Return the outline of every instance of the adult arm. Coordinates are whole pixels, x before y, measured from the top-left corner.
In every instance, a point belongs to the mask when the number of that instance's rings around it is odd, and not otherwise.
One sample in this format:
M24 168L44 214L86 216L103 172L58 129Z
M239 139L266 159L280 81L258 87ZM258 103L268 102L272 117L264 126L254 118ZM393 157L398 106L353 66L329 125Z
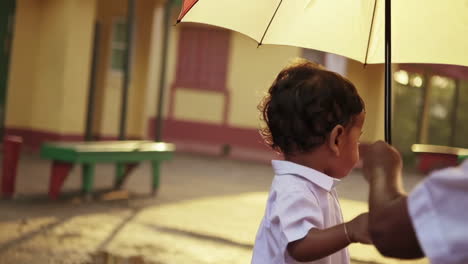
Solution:
M375 246L383 255L390 257L408 259L419 258L425 256L418 241L411 219L408 208L408 198L403 189L401 181L402 165L401 157L397 150L385 143L380 141L372 145L368 150L363 160L363 172L370 185L369 204L369 229L370 235Z

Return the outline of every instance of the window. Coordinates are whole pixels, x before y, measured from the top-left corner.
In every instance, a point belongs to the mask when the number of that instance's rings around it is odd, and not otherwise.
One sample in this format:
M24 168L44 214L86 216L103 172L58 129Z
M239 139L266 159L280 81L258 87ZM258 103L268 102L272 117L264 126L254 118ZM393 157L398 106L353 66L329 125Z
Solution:
M113 25L113 31L111 45L111 60L110 64L112 71L122 72L124 69L124 64L127 47L127 25L125 19L117 19Z
M422 75L401 70L394 73L394 97L393 118L392 133L394 146L401 151L405 162L410 162L413 157L411 150L411 145L419 142L421 125L419 125L421 121L421 115L423 106L423 102L425 79Z
M428 120L428 132L427 141L429 144L450 146L454 143L452 138L454 126L453 128L454 107L456 86L454 79L452 79L436 75L431 77L427 90L428 94L427 98L428 102Z
M226 85L228 61L230 37L229 31L223 29L194 25L181 27L180 33L176 80L176 86L195 89L214 90L222 90L226 89Z
M468 76L462 75L458 76L444 75L444 72L437 74L432 71L427 71L411 68L410 71L400 70L394 73L394 95L393 132L394 144L402 153L404 157L410 158L414 157L410 149L412 144L417 143L450 146L468 148L468 137L465 135L468 130L468 80L462 80ZM420 73L409 72L413 70Z
M464 148L468 148L468 89L468 80L460 80L457 84L457 97L458 101L456 105L456 123L454 137L455 146Z

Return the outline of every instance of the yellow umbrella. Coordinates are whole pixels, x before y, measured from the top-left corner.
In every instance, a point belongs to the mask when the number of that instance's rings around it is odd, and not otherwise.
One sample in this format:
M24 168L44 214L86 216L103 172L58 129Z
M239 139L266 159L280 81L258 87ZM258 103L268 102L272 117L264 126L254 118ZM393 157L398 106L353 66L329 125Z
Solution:
M448 1L438 0L362 0L185 0L178 22L192 22L208 24L233 30L249 36L260 44L288 45L314 49L341 55L365 63L386 63L386 126L385 131L387 143L391 141L390 132L391 70L390 63L428 63L451 64L468 66L468 0L452 0Z

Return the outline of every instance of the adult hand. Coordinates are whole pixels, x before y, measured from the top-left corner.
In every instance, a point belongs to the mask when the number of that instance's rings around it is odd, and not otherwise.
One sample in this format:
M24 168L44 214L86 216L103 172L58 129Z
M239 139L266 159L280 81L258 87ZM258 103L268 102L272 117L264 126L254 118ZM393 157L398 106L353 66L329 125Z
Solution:
M349 222L345 223L348 237L351 242L355 242L365 244L372 244L372 240L369 233L369 226L368 228L369 220L369 215L368 213L364 213L359 215L355 218Z
M363 172L364 176L368 181L372 181L377 177L384 177L392 182L397 181L400 176L401 178L402 162L401 156L395 148L388 144L382 141L377 141L368 148L364 154L363 159Z

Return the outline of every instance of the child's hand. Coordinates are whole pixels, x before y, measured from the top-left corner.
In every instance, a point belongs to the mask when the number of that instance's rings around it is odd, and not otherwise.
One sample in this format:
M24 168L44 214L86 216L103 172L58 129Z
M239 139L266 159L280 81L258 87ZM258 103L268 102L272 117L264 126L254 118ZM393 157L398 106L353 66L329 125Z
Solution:
M349 238L351 242L355 242L365 244L372 244L372 241L370 235L368 231L368 213L363 213L358 216L349 222L345 223Z

